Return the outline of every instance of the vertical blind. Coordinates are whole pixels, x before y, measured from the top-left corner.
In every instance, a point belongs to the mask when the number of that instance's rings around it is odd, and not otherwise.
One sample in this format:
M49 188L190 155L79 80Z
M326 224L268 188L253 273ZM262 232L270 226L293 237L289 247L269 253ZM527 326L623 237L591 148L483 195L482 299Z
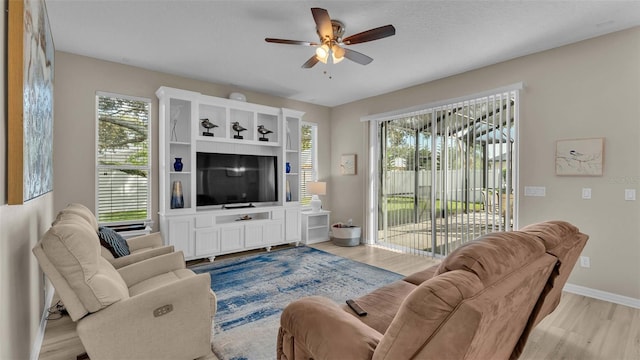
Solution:
M482 97L421 109L378 123L379 166L378 193L378 226L377 243L407 252L444 256L457 247L490 231L512 230L514 223L514 211L517 158L514 153L517 148L517 91L505 91Z
M116 94L98 93L96 98L97 114L97 215L99 223L123 223L149 221L150 217L150 112L151 101L147 99L135 98Z
M309 204L311 199L311 195L307 193L307 182L317 181L317 125L308 123L303 123L301 129L301 164L300 189L301 203L305 205Z

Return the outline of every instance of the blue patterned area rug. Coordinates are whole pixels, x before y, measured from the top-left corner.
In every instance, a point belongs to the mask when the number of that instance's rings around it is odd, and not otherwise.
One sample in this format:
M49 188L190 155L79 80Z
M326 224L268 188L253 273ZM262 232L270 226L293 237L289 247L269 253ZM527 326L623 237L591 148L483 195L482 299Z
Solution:
M401 279L402 275L330 254L310 247L300 246L249 256L216 261L212 264L197 266L190 268L197 273L209 272L211 276L212 288L216 294L218 302L212 347L215 354L220 360L243 359L257 360L264 359L275 359L277 336L281 311L292 301L307 296L318 295L330 298L342 305L347 299L359 297L385 284Z

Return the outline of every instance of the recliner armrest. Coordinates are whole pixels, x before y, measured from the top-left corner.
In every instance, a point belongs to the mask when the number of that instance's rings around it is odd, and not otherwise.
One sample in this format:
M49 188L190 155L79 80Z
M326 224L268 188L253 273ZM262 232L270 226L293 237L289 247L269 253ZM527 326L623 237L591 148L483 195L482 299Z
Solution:
M158 247L163 246L163 242L162 237L160 232L150 233L152 234L143 235L126 239L127 244L129 248L132 252L139 249L146 248Z
M210 274L194 275L117 302L80 320L77 326L77 330L84 346L92 360L107 359L177 359L196 358L210 353L211 325L212 318L210 302Z
M294 352L308 353L315 360L328 359L371 359L376 347L383 335L366 325L357 318L341 309L336 303L329 299L317 296L303 298L291 303L284 310L281 316L281 334L290 337L288 346L304 346L306 349L298 349ZM279 339L280 348L283 339Z
M122 267L148 259L161 255L170 253L174 251L173 245L168 245L139 252L117 258L106 259L117 269L122 268Z
M172 271L186 268L186 265L182 251L179 251L158 256L116 269L120 274L127 285L127 287L131 287L136 284L152 277Z

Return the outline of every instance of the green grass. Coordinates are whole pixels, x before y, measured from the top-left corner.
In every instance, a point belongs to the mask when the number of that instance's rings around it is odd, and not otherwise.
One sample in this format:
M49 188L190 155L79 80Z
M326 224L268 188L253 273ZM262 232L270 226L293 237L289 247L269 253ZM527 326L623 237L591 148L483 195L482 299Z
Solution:
M395 196L387 198L387 222L389 226L397 226L415 222L414 201L412 197ZM418 215L420 220L427 220L430 215L429 209L431 204L428 202L418 200ZM456 201L447 201L447 213L464 212L464 202ZM475 203L469 202L468 207L469 211L482 211L482 203ZM435 214L441 214L443 207L441 200L436 200L436 205Z
M395 197L389 197L387 201L387 211L394 211L408 208L413 209L414 203L414 199L411 197L407 197L397 196ZM447 208L449 212L459 211L463 211L464 207L464 202L458 201L447 201ZM477 203L469 202L468 204L469 210L474 211L482 211L482 203ZM436 202L436 211L442 210L442 204L441 200L437 199ZM430 204L419 200L418 204L420 208L428 207Z
M115 212L110 213L100 214L99 222L103 223L127 221L136 220L144 220L148 218L146 209L141 210L135 210Z

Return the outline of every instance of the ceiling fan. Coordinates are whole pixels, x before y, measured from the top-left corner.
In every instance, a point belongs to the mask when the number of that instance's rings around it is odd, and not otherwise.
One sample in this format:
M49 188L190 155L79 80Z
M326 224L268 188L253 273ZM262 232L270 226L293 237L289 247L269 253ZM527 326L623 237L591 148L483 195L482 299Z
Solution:
M343 38L345 27L343 23L330 18L327 10L320 8L310 8L316 25L316 29L320 40L319 42L312 42L272 38L265 38L265 42L294 45L312 46L316 47L316 53L302 65L302 68L310 68L319 62L327 63L328 62L338 63L346 58L362 65L367 65L374 59L359 52L343 47L345 45L352 45L380 39L395 35L395 29L393 25L387 25L369 30Z

